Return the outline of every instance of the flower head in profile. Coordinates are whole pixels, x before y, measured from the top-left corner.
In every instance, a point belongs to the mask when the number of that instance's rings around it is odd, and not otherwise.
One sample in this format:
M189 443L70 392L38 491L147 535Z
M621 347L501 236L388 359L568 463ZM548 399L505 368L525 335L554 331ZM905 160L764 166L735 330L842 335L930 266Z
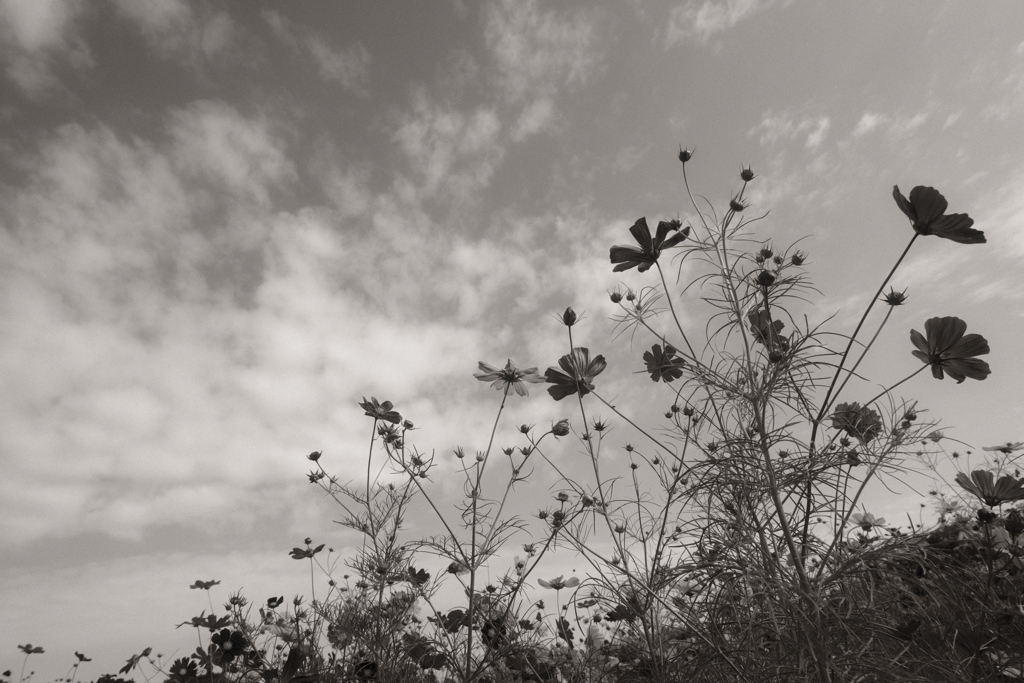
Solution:
M974 470L969 477L961 471L955 478L956 483L969 492L973 494L988 506L993 507L1006 502L1024 499L1024 488L1022 482L1011 476L1003 476L996 480L992 472L985 470Z
M980 334L964 334L967 324L961 319L954 317L934 317L925 322L925 336L915 330L911 330L911 341L917 348L912 354L931 367L933 376L938 379L944 379L944 372L961 384L967 377L981 381L991 372L988 364L974 357L990 353L988 343Z
M505 367L500 369L481 361L478 364L480 371L473 374L478 380L491 383L491 387L499 391L506 391L511 388L520 396L528 396L528 391L523 382L536 383L544 382L544 378L540 376L536 367L529 368L524 370L517 368L509 358Z
M866 443L877 437L883 426L880 418L877 412L867 407L863 407L857 402L843 403L837 405L832 416L832 428L839 430L844 430L850 435Z
M749 312L747 316L751 331L754 336L754 340L772 350L778 350L785 351L790 341L785 337L781 336L781 332L785 325L781 320L772 320L769 311L758 308Z
M851 521L854 525L859 526L864 532L869 532L876 527L883 527L887 521L883 518L876 518L873 514L866 512L862 513L856 513L851 516Z
M686 364L684 360L676 355L676 349L672 346L667 344L663 347L659 344L654 344L650 351L644 353L643 357L647 371L651 376L652 381L656 382L660 380L666 383L681 378Z
M954 214L944 215L948 202L938 191L931 187L919 186L913 188L909 195L909 200L900 193L898 186L894 186L893 196L899 208L910 220L915 231L922 235L934 235L964 244L986 243L986 239L983 232L972 228L974 221L965 214Z
M560 575L549 581L542 579L538 579L538 584L544 588L553 589L557 591L566 588L572 588L580 584L580 580L574 576L567 579L563 579L563 576Z
M602 355L598 355L591 361L588 348L576 347L568 354L559 359L558 363L561 368L549 367L545 374L545 380L553 385L548 388L548 392L556 401L572 395L578 392L581 397L594 390L593 379L607 367L607 363Z
M1005 442L1007 443L995 446L985 447L982 450L990 452L997 452L1008 455L1018 450L1024 449L1024 442Z
M659 222L656 234L652 237L645 217L640 217L630 229L631 233L639 246L617 245L610 248L610 262L616 265L612 272L618 272L637 267L639 272L645 272L657 261L662 251L681 243L688 235L690 230L689 226L680 230L681 223L676 220ZM669 238L670 231L675 233Z
M884 296L880 299L892 307L903 305L906 301L907 297L906 294L906 290L898 291L891 287L889 292L883 295Z
M378 420L390 422L397 425L401 420L401 416L398 412L393 410L393 404L389 401L380 402L373 396L369 401L363 396L363 401L358 404L364 409L366 415Z

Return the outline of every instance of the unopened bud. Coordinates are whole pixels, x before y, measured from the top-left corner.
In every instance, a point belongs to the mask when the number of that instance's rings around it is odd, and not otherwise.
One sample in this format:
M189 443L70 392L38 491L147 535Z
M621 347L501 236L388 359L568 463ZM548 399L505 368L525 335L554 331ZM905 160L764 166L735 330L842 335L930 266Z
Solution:
M553 425L551 429L552 434L557 437L560 437L568 435L570 431L569 422L567 419L562 419Z
M577 321L577 315L571 307L568 307L564 312L562 317L562 321L566 326L570 327L574 325Z

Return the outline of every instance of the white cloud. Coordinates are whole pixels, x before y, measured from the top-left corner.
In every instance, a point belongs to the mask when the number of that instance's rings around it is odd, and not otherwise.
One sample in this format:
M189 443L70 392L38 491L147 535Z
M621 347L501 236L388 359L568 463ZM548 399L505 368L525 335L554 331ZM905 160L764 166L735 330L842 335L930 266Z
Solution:
M805 144L806 148L813 149L821 145L830 127L830 121L828 117L821 117L814 128L808 135Z
M274 137L266 120L246 119L228 105L214 102L198 102L172 114L170 132L176 143L174 158L179 167L192 174L227 185L234 195L246 195L256 202L267 202L269 186L288 182L295 178L295 170L285 151L282 141Z
M536 98L553 96L560 88L583 84L597 64L595 29L589 20L581 14L561 18L554 10L543 11L536 0L501 0L489 4L486 10L485 40L498 68L502 85L511 100L518 101L527 96Z
M495 168L505 153L499 142L500 124L494 108L480 107L468 115L454 109L435 104L419 93L415 99L413 112L405 116L395 133L395 140L410 162L422 193L432 195L442 190L454 198L468 199L473 192L487 186Z
M554 114L554 104L550 98L539 98L523 109L512 130L512 140L518 142L544 129L552 119Z
M813 117L806 116L798 120L794 119L792 115L787 113L779 114L766 113L759 124L755 126L748 132L749 136L759 135L759 141L762 146L769 145L774 145L782 141L794 140L798 137L806 135L804 146L809 149L815 149L820 146L827 134L831 124L829 116Z
M344 89L361 93L368 79L371 58L369 52L363 44L358 42L340 49L333 46L309 29L298 27L274 10L266 10L262 15L280 40L294 49L306 53L315 62L322 78L338 82Z
M0 57L6 64L6 74L29 95L37 97L60 86L51 72L53 61L60 57L67 58L74 67L81 68L92 66L93 62L89 49L74 33L74 21L85 6L77 3L69 3L58 0L0 0Z
M872 112L865 112L860 119L852 133L853 137L860 137L873 131L889 119L883 114Z
M666 45L670 46L688 39L696 38L700 43L706 43L711 37L728 29L755 14L777 4L776 0L705 0L699 3L694 0L688 0L672 9L670 14L666 37Z
M154 0L150 2L136 2L132 0L114 0L120 14L137 26L153 50L164 59L181 58L194 65L203 60L211 59L229 47L237 30L233 22L225 12L194 11L192 6L181 0Z

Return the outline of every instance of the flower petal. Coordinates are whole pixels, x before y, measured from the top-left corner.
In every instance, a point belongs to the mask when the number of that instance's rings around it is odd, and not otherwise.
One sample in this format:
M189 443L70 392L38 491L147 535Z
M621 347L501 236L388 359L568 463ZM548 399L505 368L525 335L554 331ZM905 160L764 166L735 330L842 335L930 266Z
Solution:
M916 215L914 208L906 198L902 194L899 190L898 186L894 185L893 192L893 197L901 211L913 222L916 222Z
M930 233L931 224L944 214L948 205L946 200L935 188L924 186L917 186L910 191L909 199L914 208L917 219L914 228L920 227L921 231L928 235L927 229Z

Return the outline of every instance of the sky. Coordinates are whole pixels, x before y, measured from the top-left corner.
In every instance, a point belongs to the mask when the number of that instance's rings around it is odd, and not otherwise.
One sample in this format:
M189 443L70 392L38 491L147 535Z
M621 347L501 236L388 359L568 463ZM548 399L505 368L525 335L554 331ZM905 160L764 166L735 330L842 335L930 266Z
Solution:
M907 336L932 316L958 315L990 341L991 377L958 385L920 374L899 391L920 401L960 450L1022 439L1020 340L1024 327L1024 192L1024 4L1013 2L818 3L805 0L719 0L592 3L512 0L364 3L0 0L0 566L0 669L20 670L19 643L45 647L28 665L41 683L64 675L78 650L93 658L78 675L89 681L150 645L167 657L194 649L194 635L173 627L211 606L193 581L220 579L209 600L217 607L239 588L257 604L274 595L311 594L308 568L287 556L307 535L344 558L358 539L333 522L341 513L307 481L309 451L323 450L323 466L345 479L365 471L371 421L357 405L366 396L390 401L416 425L414 444L454 472L454 447L484 448L501 396L472 377L479 361L546 368L568 350L565 329L554 317L570 305L583 316L574 339L610 360L599 389L641 408L638 419L654 423L673 395L641 374L646 338L615 337L608 291L651 283L637 272L612 273L607 249L630 242L628 229L639 216L694 222L677 156L680 146L697 150L686 169L691 185L721 213L740 186L739 170L749 164L757 176L747 190L760 238L781 246L800 240L816 288L799 314L847 333L908 240L911 228L892 200L892 186L934 185L988 237L984 246L920 238L892 283L908 292L862 369L876 386L919 369ZM535 385L529 398L511 400L499 427L498 446L524 445L514 426L580 416ZM875 489L864 504L893 521L918 516L932 482L926 473L894 493ZM517 493L522 511L546 506L558 479L541 467ZM431 483L440 501L459 495L458 479L440 473ZM565 442L558 453L570 473L579 467L578 449ZM702 308L681 306L683 323L703 330ZM429 516L418 515L409 532L430 533Z

